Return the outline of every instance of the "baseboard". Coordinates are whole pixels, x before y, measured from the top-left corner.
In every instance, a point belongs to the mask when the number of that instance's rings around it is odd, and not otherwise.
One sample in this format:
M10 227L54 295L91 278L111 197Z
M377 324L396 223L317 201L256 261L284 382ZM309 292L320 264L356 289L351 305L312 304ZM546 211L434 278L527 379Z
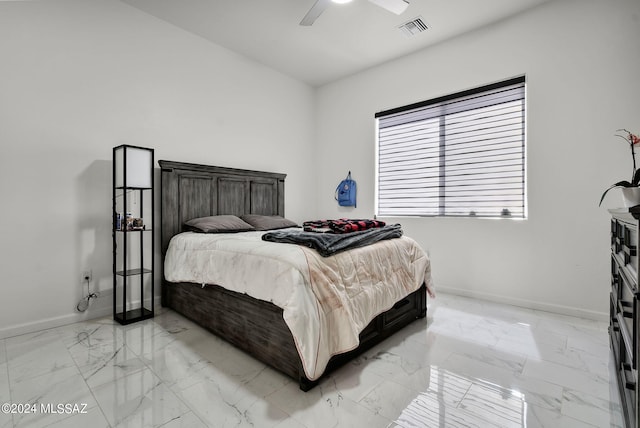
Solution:
M531 309L605 322L609 321L609 314L595 311L586 310L579 308L521 299L445 286L439 284L436 291L445 293L511 305ZM11 337L89 320L105 317L112 315L112 295L103 295L92 303L85 313L75 312L60 316L7 327L0 329L0 339ZM155 308L161 309L161 296L155 296Z
M609 322L609 314L601 312L587 310L579 308L516 298L492 294L445 286L438 284L436 293L440 292L467 297L511 305L524 308L543 311L562 315L571 316L604 322Z
M0 339L6 338L53 328L88 320L106 317L111 317L113 313L113 298L112 294L103 294L97 300L92 301L88 309L82 313L75 311L71 313L64 315L11 326L0 329ZM156 308L160 309L160 295L154 298Z

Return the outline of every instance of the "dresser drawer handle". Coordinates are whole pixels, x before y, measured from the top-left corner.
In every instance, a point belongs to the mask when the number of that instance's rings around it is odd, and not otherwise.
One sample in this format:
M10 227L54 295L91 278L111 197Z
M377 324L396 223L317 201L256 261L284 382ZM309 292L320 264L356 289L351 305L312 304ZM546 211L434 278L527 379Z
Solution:
M629 290L632 294L636 294L638 292L637 287L634 283L629 281L624 271L619 271L617 275L620 282L621 287L624 286L624 288L628 288ZM632 306L632 302L625 302L627 306Z
M623 245L622 251L623 251L625 265L629 264L631 262L631 258L636 256L636 246L631 246Z
M625 249L633 253L631 255L635 256L636 246L631 244L633 240L632 239L632 229L629 229L631 228L624 226L623 231L622 244Z
M620 330L620 329L617 318L616 319L615 317L610 319L611 323L611 327L614 332L619 332Z
M632 371L631 365L627 363L623 363L622 365L622 369L624 373L625 388L634 391L636 386L635 382L628 380L627 373Z
M623 246L624 252L630 256L632 256L633 257L637 255L637 251L636 246L624 245Z
M632 302L628 302L623 300L619 300L618 303L618 309L622 316L626 318L633 318L633 311L632 313L633 304ZM632 308L629 311L625 310L627 308Z

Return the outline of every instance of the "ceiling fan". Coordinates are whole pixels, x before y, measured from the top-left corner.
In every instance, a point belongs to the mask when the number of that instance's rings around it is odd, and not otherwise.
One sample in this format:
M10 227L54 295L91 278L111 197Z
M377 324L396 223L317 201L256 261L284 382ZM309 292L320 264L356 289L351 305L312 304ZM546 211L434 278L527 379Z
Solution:
M352 0L316 0L315 4L311 8L304 17L300 23L301 26L311 26L315 21L331 3L347 3ZM409 4L408 0L368 0L371 2L389 11L398 15L402 14L405 11Z

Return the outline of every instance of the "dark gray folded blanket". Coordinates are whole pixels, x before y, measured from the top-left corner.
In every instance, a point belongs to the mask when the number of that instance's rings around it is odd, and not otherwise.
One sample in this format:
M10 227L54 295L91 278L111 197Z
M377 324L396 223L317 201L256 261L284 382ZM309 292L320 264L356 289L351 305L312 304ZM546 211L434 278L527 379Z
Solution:
M402 237L403 233L400 223L379 228L375 228L362 231L339 234L309 232L294 230L279 230L266 233L262 236L262 240L272 242L297 244L306 246L317 250L324 258L340 252L353 248L362 247L383 240Z

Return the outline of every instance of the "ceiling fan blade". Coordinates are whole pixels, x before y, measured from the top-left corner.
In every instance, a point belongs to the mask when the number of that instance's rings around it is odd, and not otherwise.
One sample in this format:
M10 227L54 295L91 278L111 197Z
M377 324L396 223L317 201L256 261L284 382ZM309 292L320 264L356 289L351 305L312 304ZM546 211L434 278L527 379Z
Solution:
M409 2L405 0L368 0L371 2L389 11L398 15L402 14L407 8L409 4Z
M328 6L332 0L317 0L310 10L307 13L302 20L299 25L304 26L311 26L315 21L324 11Z

